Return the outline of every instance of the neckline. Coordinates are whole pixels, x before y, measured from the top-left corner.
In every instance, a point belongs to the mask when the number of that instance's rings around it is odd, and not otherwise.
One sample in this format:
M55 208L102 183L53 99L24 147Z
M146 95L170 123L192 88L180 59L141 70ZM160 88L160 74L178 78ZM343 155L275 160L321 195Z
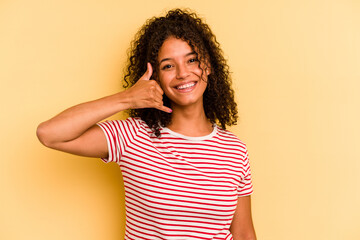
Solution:
M163 128L163 132L164 131L174 136L188 140L195 141L207 140L211 138L216 134L218 130L217 129L217 125L215 124L213 124L213 130L210 134L202 136L195 137L189 136L184 135L173 131L166 127Z

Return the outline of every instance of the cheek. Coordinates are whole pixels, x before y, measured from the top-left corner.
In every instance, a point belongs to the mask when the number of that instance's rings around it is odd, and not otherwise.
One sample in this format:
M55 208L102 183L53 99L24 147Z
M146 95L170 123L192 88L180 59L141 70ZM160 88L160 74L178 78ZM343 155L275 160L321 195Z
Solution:
M158 81L162 87L162 88L166 88L170 83L173 78L172 73L170 72L164 72L159 74Z
M196 75L200 78L202 76L203 79L208 77L207 76L207 75L205 70L203 70L197 66L195 67L193 67L191 71L192 73Z

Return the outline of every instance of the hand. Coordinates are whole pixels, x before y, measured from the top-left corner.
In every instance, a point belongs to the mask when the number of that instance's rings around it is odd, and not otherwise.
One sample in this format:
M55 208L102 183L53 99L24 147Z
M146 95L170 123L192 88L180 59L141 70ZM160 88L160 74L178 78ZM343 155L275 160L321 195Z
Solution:
M131 105L130 103L131 108L135 109L144 108L155 108L168 113L170 113L173 111L171 109L163 105L163 96L164 92L156 81L150 79L153 71L150 63L147 63L147 70L144 74L131 88L127 90L127 95L129 93Z

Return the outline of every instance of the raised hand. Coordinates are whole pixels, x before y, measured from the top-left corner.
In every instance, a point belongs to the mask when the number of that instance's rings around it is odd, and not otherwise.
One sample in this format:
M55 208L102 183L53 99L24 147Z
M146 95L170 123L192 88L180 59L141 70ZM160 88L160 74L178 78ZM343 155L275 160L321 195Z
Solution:
M156 81L150 79L152 75L153 71L151 64L147 62L147 70L141 78L131 88L126 91L130 99L130 108L136 109L143 108L155 108L165 112L171 113L172 111L171 109L163 105L163 96L164 92Z

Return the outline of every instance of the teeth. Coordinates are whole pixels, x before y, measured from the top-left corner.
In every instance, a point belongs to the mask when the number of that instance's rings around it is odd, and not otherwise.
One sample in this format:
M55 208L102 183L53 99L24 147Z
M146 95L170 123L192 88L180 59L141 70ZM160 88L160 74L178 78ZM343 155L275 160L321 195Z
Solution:
M190 83L186 84L176 87L178 89L182 89L189 88L195 85L194 81L193 83Z

